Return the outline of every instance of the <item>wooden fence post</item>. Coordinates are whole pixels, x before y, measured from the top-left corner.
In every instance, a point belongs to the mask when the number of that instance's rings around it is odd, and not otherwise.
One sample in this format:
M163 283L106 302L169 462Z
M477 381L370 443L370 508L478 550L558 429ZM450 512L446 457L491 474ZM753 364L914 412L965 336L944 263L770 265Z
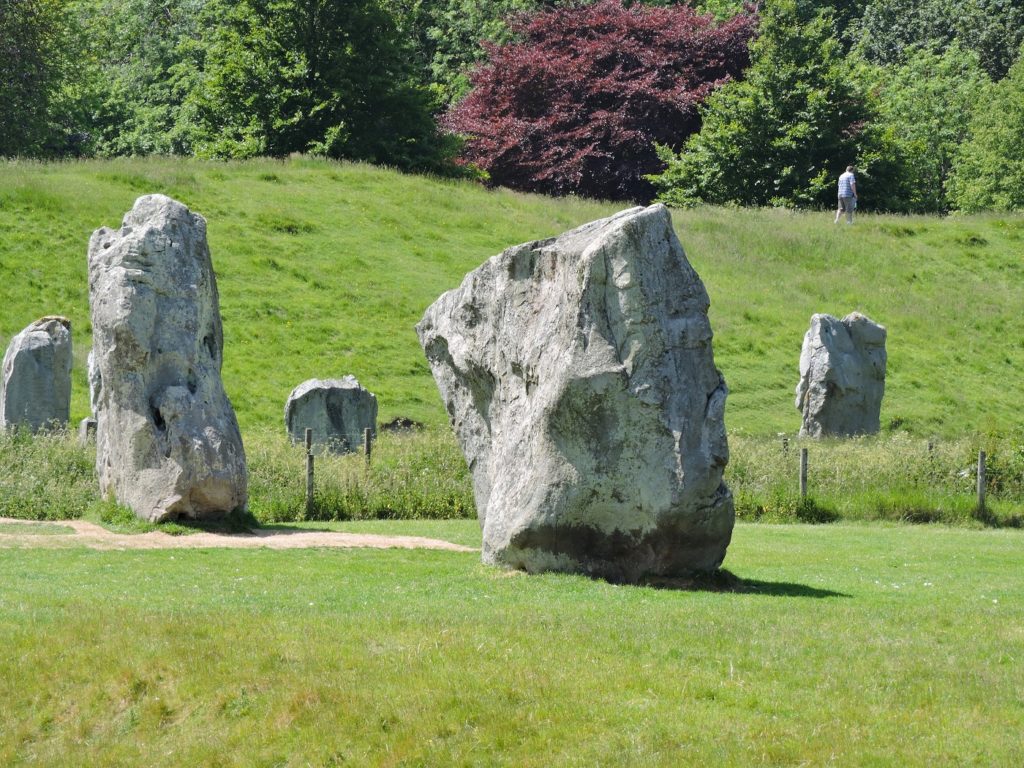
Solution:
M984 512L986 503L986 454L984 450L980 450L978 455L977 474L977 504L979 512Z
M801 499L805 499L807 495L808 467L808 448L801 448L800 461L800 473L799 477L800 489L800 495Z
M363 432L364 453L367 465L369 465L371 461L372 445L372 432L370 428L365 428Z
M312 516L314 509L314 457L312 451L312 428L305 428L305 435L306 461L306 515L307 519Z

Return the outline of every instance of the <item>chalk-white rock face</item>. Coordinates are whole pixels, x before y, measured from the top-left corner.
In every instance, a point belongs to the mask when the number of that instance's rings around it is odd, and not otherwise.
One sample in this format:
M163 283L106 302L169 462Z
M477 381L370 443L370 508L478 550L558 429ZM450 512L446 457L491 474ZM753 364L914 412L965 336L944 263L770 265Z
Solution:
M100 376L95 359L94 351L91 348L87 357L87 375L89 387L90 403L90 412L95 419L97 404L100 388Z
M733 500L721 477L729 456L723 419L727 388L713 360L707 293L674 234L668 210L661 205L627 210L551 239L512 247L486 262L428 308L417 330L471 472L483 535L482 560L534 572L551 570L586 573L615 580L634 581L649 575L668 576L715 569L723 560L734 523Z
M57 316L48 316L35 321L12 339L5 353L0 371L0 427L21 427L34 432L47 428L59 428L67 425L70 412L72 341L69 319Z
M800 379L796 391L796 407L803 415L801 435L815 437L871 434L879 432L881 402L883 398L887 356L885 346L887 329L855 311L841 320L826 314L814 314L804 339L800 359Z
M312 429L313 444L317 449L341 453L355 450L363 441L364 429L370 429L375 436L378 406L375 395L362 387L354 377L350 375L340 379L319 380L315 379L307 380L293 390L285 404L285 424L292 441L303 441L306 427Z
M180 203L160 194L140 197L118 231L102 228L93 233L89 247L89 278L93 341L91 391L97 422L97 468L102 492L131 508L139 517L153 521L178 518L214 518L246 506L246 460L237 421L221 381L223 341L218 294L207 243L205 220Z

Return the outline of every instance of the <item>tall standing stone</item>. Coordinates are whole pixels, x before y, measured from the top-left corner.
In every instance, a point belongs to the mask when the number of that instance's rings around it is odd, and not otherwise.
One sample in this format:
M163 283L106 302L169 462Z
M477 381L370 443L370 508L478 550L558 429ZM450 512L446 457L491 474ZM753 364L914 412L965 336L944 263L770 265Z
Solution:
M69 319L58 316L48 316L35 321L12 339L5 353L0 371L0 428L21 427L36 432L42 429L66 426L69 419L70 406L72 355L72 339Z
M880 426L880 412L884 389L887 358L886 347L886 328L855 311L841 320L827 314L814 314L804 338L800 360L800 380L796 389L796 407L802 414L801 435L813 437L848 436L878 433Z
M729 457L723 418L727 388L713 361L708 294L675 235L667 208L657 206L630 209L548 240L517 245L490 259L428 308L417 330L473 478L475 498L483 532L483 561L534 572L547 570L581 572L616 580L634 581L649 575L670 576L717 569L724 557L734 523L733 498L721 479Z
M93 360L90 377L97 422L97 468L102 492L130 507L139 517L153 521L178 518L213 518L246 506L246 463L238 423L221 381L223 341L218 294L207 243L205 220L180 203L160 194L140 197L117 231L102 228L93 233L89 247L89 279L93 337Z
M285 424L291 439L296 442L304 440L305 428L312 428L312 439L315 446L339 453L351 451L363 442L365 429L370 429L375 436L378 407L375 395L362 387L354 377L350 375L340 379L313 379L305 381L293 390L285 404Z

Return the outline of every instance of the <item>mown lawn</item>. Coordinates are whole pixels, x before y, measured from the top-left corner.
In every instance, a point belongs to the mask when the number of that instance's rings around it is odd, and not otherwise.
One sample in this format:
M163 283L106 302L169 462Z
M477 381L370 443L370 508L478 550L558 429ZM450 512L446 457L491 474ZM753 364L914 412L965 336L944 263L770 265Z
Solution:
M388 550L98 552L82 549L6 549L0 555L0 765L296 766L319 765L442 766L679 766L683 765L1012 766L1024 763L1024 618L1021 532L874 525L784 526L739 525L725 564L738 579L738 592L696 591L616 586L579 577L511 575L481 566L475 554ZM330 523L350 530L445 534L457 542L477 539L472 521Z

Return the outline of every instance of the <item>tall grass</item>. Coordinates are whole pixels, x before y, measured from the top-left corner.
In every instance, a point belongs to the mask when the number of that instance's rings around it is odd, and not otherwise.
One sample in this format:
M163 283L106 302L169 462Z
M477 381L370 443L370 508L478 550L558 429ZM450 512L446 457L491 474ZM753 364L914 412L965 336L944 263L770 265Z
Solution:
M733 436L730 440L731 460L725 477L735 497L738 518L771 522L830 522L836 520L878 520L1020 527L1024 521L1024 437L932 441L901 434L844 440L788 440ZM976 476L978 449L988 448L986 508L978 510ZM799 489L799 449L808 449L808 497L801 500Z
M80 446L73 435L62 431L32 435L26 431L0 431L0 516L36 520L51 520L74 519L84 516L99 501L98 486L94 469L94 453Z
M314 509L308 514L305 502L306 457L304 448L290 443L286 435L263 431L246 440L250 475L250 511L262 522L280 522L310 520L393 519L445 519L475 516L468 470L455 442L447 433L431 431L417 434L382 434L373 444L372 461L368 464L361 453L342 455L321 454L314 458Z
M768 522L830 522L838 520L880 520L976 526L1019 527L1024 523L1024 437L929 441L903 434L838 441L791 440L785 450L781 439L734 435L730 440L731 459L724 478L734 493L738 518ZM381 433L368 466L362 454L320 455L315 458L315 490L313 511L307 513L305 497L305 450L282 433L260 430L245 433L249 472L250 512L261 524L319 520L474 518L475 514L470 475L450 430L427 430L410 433ZM32 438L24 434L0 435L0 466L10 469L0 474L0 515L41 521L88 516L106 524L123 526L126 522L115 506L100 499L93 469L93 446L80 447L73 435L58 433ZM985 510L977 509L975 479L978 448L987 450L988 498ZM800 499L798 480L799 448L809 448L809 498Z

